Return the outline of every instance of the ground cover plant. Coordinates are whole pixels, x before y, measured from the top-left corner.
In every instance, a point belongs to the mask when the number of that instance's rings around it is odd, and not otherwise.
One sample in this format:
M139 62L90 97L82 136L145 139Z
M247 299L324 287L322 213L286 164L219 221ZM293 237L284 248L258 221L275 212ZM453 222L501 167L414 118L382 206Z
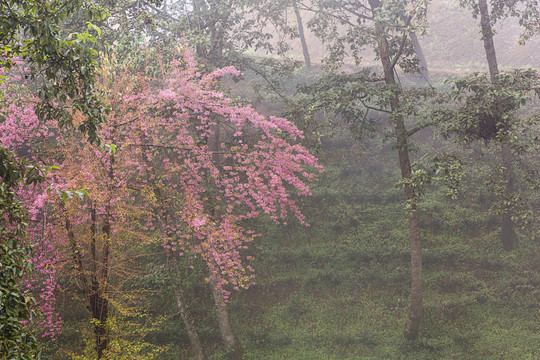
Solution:
M307 216L324 218L324 226L314 224L308 231L295 227L285 230L265 224L272 237L256 248L265 256L258 256L254 265L259 270L258 285L243 295L234 305L233 315L245 330L243 336L250 359L379 359L384 358L407 359L464 359L471 358L494 359L530 359L538 356L538 260L537 238L526 233L521 234L517 249L510 255L505 253L497 237L497 214L488 212L489 204L481 198L489 197L489 191L482 190L483 184L472 182L462 189L464 195L449 204L444 189L438 189L424 199L420 208L426 213L425 234L427 240L424 250L424 283L426 294L421 332L418 341L407 341L402 338L399 326L403 323L408 300L408 252L405 226L400 227L402 202L389 177L384 181L370 173L370 157L381 154L376 146L367 146L364 151L351 156L350 147L352 140L335 140L322 159L326 172L313 190L315 196L309 200ZM350 169L351 162L357 166L354 177ZM391 150L382 153L391 161ZM378 197L373 197L372 189L378 189ZM319 205L324 204L324 212Z

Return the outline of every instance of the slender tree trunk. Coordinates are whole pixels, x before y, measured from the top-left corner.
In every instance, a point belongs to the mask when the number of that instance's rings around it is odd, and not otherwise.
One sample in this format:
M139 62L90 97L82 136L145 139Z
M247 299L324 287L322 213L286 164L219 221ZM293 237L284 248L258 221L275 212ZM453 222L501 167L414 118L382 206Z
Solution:
M107 327L107 323L109 311L109 302L107 294L107 290L109 277L111 238L111 224L113 220L111 208L112 194L114 191L114 169L115 157L111 154L107 173L108 177L107 186L108 193L110 197L106 203L102 229L103 239L103 245L100 263L100 269L94 269L97 271L92 275L93 279L98 279L95 283L95 288L92 289L93 303L91 307L95 321L94 330L96 341L96 347L98 359L102 358L105 350L107 349L109 341L109 336ZM97 223L96 220L95 208L92 208L92 229L94 238ZM93 259L94 264L98 259Z
M98 359L101 359L108 344L106 324L108 313L108 301L105 295L105 290L106 284L102 284L101 277L98 271L97 262L98 262L96 248L97 224L96 211L94 206L92 203L91 210L91 224L90 228L91 232L91 271L90 275L91 279L91 291L89 296L91 313L94 320L94 334L96 351ZM108 261L108 255L107 258L101 259L104 261Z
M490 18L487 2L486 0L479 0L478 4L480 12L482 34L486 56L489 68L491 83L497 84L497 76L499 72L495 48L493 40L493 32L491 27ZM514 180L515 176L513 168L512 155L509 138L507 132L510 124L503 124L503 132L500 136L502 166L503 170L503 179L505 183L504 199L510 198L514 192ZM510 251L514 248L515 236L514 224L511 218L512 214L511 209L504 209L501 220L502 224L501 231L501 242L505 251ZM502 118L497 121L502 123Z
M311 69L312 65L311 66L311 61L309 51L305 37L304 29L300 12L299 11L296 0L293 0L292 5L293 3L293 8L296 16L298 28L299 36L301 41L304 59L306 68Z
M243 349L231 328L225 300L221 291L218 285L218 280L210 273L210 279L212 287L214 301L216 309L217 318L223 343L231 360L242 360L243 356Z
M415 52L419 61L418 65L420 70L421 77L427 82L431 81L430 80L428 66L421 46L417 36L415 32L411 32L410 34L410 38Z
M210 273L210 278L218 323L223 343L231 360L241 360L243 357L243 348L231 328L225 300L221 291L218 285L218 280ZM212 160L215 166L219 166L221 160L218 152L220 148L220 127L218 122L213 128L213 133L208 139L208 147L212 153ZM211 195L210 205L211 207L210 212L212 216L215 216L215 205L212 199L216 197ZM208 184L209 189L216 190L210 178Z
M172 277L176 279L175 284L175 295L178 308L182 319L186 328L191 347L192 354L196 360L204 360L206 359L201 342L198 335L198 331L190 308L184 293L182 279L179 269L178 262L176 258L177 254L170 254L170 258L175 266L173 267L177 270Z
M404 334L407 339L416 339L418 336L422 310L422 256L419 217L417 209L417 197L412 186L407 183L404 190L406 200L409 206L408 213L409 232L411 251L411 301ZM403 179L409 179L411 176L411 166L409 157L408 146L406 131L402 117L396 121L396 130L400 169Z
M178 254L171 251L167 254L170 264L169 269L171 277L175 279L174 286L175 299L183 322L187 332L192 354L195 360L205 360L206 358L199 336L195 320L190 308L184 292L183 281L177 258ZM169 213L164 194L153 180L154 193L158 201L159 205L160 214L165 224L169 225L171 222L171 214ZM148 159L147 153L143 152L141 155L142 159L146 164L151 173L152 171L153 179L157 178L153 165ZM172 232L167 232L166 237L168 240L172 237ZM140 136L143 143L146 140L144 136Z
M64 205L60 207L65 214L65 226L68 236L70 246L75 267L79 275L79 279L83 287L84 293L88 301L88 309L94 321L94 339L97 359L103 358L104 352L108 345L108 335L106 327L106 323L108 316L108 307L109 303L106 294L106 289L107 285L100 274L97 266L96 239L96 228L97 222L94 208L91 209L91 219L92 223L90 229L92 234L90 249L90 281L87 280L87 275L80 250L76 240L72 225L68 217ZM102 259L101 264L108 263L108 256Z
M417 197L411 185L407 184L404 189L405 198L408 205L408 215L409 233L411 248L411 302L405 328L404 336L408 339L415 339L418 335L422 311L422 280L421 276L422 268L421 237L420 239L419 217L417 209ZM411 179L412 171L410 160L408 146L408 133L405 125L403 116L400 112L400 102L399 93L395 92L390 104L392 112L391 118L394 122L397 150L402 179ZM379 22L375 21L374 27L378 45L379 54L383 67L385 79L385 83L392 86L397 84L395 79L394 72L395 62L392 61L390 54L388 41ZM374 12L380 5L380 0L369 0L370 7Z
M499 73L498 66L494 44L493 39L493 32L491 26L489 12L486 0L479 0L479 6L481 21L481 26L485 52L488 63L489 68L490 76L492 83L496 83L497 79L496 78Z

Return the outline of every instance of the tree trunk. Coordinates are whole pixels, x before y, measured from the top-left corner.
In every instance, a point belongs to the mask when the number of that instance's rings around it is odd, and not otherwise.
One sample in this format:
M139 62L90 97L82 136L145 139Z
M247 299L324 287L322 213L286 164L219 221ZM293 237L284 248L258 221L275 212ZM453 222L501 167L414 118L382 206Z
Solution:
M493 32L491 27L490 18L487 2L486 0L479 0L479 9L480 13L482 34L486 56L489 68L491 83L497 84L497 75L499 74L498 65L493 39ZM504 200L509 199L514 192L514 178L515 178L512 161L512 155L510 145L510 141L507 132L510 124L503 124L503 132L500 136L501 148L501 157L503 172L503 180L505 183ZM510 251L514 248L515 234L514 224L511 217L512 213L511 208L505 208L502 215L501 242L505 251ZM497 121L502 123L502 118Z
M240 343L234 334L230 325L228 313L225 300L221 291L218 285L218 280L210 273L210 278L217 317L219 327L223 343L226 349L229 359L234 360L241 360L243 357L243 349ZM214 133L208 137L208 147L212 153L212 159L215 166L219 166L221 159L219 152L220 146L220 125L219 122L212 128ZM212 217L216 216L215 211L215 205L213 200L216 196L210 196L210 213ZM211 178L209 176L208 181L208 188L215 192L216 190Z
M413 45L414 50L419 61L418 66L419 66L420 74L425 81L429 83L430 79L429 76L429 72L427 62L424 55L422 48L418 39L415 32L411 32L410 34L410 38Z
M176 258L177 254L170 254L170 258L175 266L173 267L177 270L172 277L176 279L175 286L175 295L178 308L186 329L191 346L192 354L196 360L205 360L206 358L198 335L198 331L196 326L195 321L188 304L183 289L182 278L180 274L178 263Z
M211 273L210 275L212 289L216 310L217 318L223 343L225 347L230 360L242 360L243 356L243 349L231 328L225 300L221 291L218 285L218 281Z
M174 288L176 302L183 322L187 332L192 354L195 360L205 360L206 358L200 339L198 335L198 331L195 320L190 309L184 292L183 283L183 279L180 272L179 264L177 258L178 254L171 251L167 255L171 265L169 269L171 277L175 279ZM171 223L171 216L168 210L164 195L161 190L154 181L152 181L154 193L158 201L160 213L166 225ZM142 160L147 164L147 168L152 172L153 179L157 178L154 167L148 158L148 154L144 152L141 155ZM165 238L170 239L172 233L168 230ZM142 143L146 142L146 138L141 135Z
M301 41L304 59L305 59L305 65L307 69L311 69L312 66L309 52L307 44L305 37L303 25L301 15L298 8L296 0L292 0L294 1L292 2L297 21L299 36Z
M90 257L90 281L87 280L87 274L85 270L81 252L76 240L72 225L67 215L64 205L62 203L61 208L65 215L65 228L67 232L73 260L76 271L77 270L83 289L85 295L88 300L88 309L94 321L94 340L97 359L103 358L104 352L108 345L108 334L106 326L106 322L108 317L109 304L106 292L107 285L106 280L99 274L97 265L96 240L96 229L97 221L94 207L91 208L91 224L90 228L91 232ZM108 250L107 257L101 259L102 266L104 263L108 264Z
M107 165L107 173L108 177L107 188L110 197L107 201L105 208L105 215L103 221L102 231L103 235L103 244L102 253L100 261L100 270L96 265L97 261L95 251L95 244L93 247L93 258L92 291L90 298L92 315L95 320L94 328L94 332L96 344L97 358L101 359L108 345L109 337L107 326L109 307L109 301L107 295L107 291L109 276L111 239L111 224L113 220L111 208L112 195L114 191L114 169L115 157L111 153L110 161ZM92 210L91 218L92 222L91 229L93 241L95 241L97 221L94 206Z
M98 360L102 358L108 344L108 335L106 325L108 314L108 300L105 292L107 279L108 259L108 250L104 251L103 257L101 263L104 273L99 274L97 264L98 260L96 250L96 230L97 226L96 211L94 205L91 206L91 254L91 288L89 297L90 309L94 322L94 330L95 346ZM104 244L104 250L108 248L108 244ZM109 236L108 231L105 235ZM108 243L108 239L104 240Z
M490 76L492 83L496 83L496 78L499 72L495 49L493 39L493 32L491 26L489 12L486 0L479 0L479 6L481 21L481 27L486 57L488 62Z
M97 355L97 359L102 359L104 352L107 348L108 344L108 333L106 324L108 317L108 300L104 291L99 288L100 283L95 283L98 287L96 288L92 287L93 294L90 297L90 308L94 322L94 330L95 344Z
M501 150L503 178L505 182L504 199L509 200L514 192L514 174L511 149L510 146L510 142L508 137L505 133L501 143ZM504 249L506 252L513 250L515 241L515 233L514 224L511 217L512 213L511 207L507 209L503 209L501 235L501 241Z
M419 216L417 210L417 197L411 185L407 184L404 189L405 198L408 205L408 213L409 233L411 248L411 302L405 328L404 336L408 339L417 339L422 311L422 281L421 277L422 267L421 241L419 223ZM399 94L396 90L390 104L392 112L391 118L394 122L397 149L402 179L411 179L412 171L408 148L408 133L406 129L403 116L400 112L400 101ZM387 85L395 86L397 84L394 75L395 62L392 61L390 54L388 41L380 23L376 20L374 24L380 58L383 66L385 81ZM380 5L380 0L369 0L370 7L374 12Z

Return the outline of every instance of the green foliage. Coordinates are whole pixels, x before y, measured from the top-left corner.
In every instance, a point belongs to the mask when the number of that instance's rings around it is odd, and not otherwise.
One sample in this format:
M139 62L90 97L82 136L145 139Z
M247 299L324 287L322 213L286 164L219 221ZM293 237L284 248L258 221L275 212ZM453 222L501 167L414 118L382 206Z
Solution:
M41 171L21 160L16 159L15 154L0 146L0 194L0 348L0 358L18 360L33 359L38 350L37 340L30 330L26 329L22 322L28 322L32 315L30 309L35 300L20 289L20 282L24 275L32 272L32 264L26 260L31 248L25 241L26 233L26 215L16 195L16 189L24 184L22 182L26 176L26 184L31 185L41 180L42 176Z
M513 140L516 136L512 133L522 126L520 117L516 116L519 109L531 101L534 95L534 89L539 85L539 78L535 70L528 69L502 73L497 76L496 83L492 83L488 75L484 73L474 73L463 78L449 80L453 87L450 95L460 106L459 108L436 111L436 115L444 121L443 131L449 134L457 134L458 139L468 142L479 139L487 141L498 139L509 134Z
M520 40L520 44L523 44L538 33L538 22L540 19L540 11L536 0L490 0L491 8L491 22L494 23L510 17L518 18L519 25L523 28ZM477 18L480 12L477 0L459 0L460 5L471 9L474 17Z
M87 118L77 127L86 134L91 142L97 142L97 129L104 120L102 114L104 105L98 96L95 87L95 70L97 66L97 52L89 46L88 42L95 43L96 39L91 33L100 33L100 29L90 22L103 20L106 15L105 10L83 0L70 1L60 0L49 2L31 0L3 2L0 8L0 41L4 55L0 65L4 68L13 66L13 57L21 56L30 66L30 77L40 83L39 95L42 101L36 113L43 119L58 119L61 126L73 124L70 109L81 111ZM61 26L68 16L74 15L79 10L85 10L89 22L83 32L74 32L66 36L62 35Z
M264 222L259 225L268 234L258 245L255 253L258 284L240 296L231 307L232 316L246 349L246 359L462 359L479 357L483 359L530 359L538 356L538 334L533 330L537 319L530 315L537 305L538 287L537 239L523 235L516 250L507 256L497 240L497 218L488 211L490 194L481 179L490 159L477 159L477 170L466 172L455 200L448 200L445 187L435 184L418 205L424 220L424 317L418 341L403 341L401 330L408 304L410 267L406 225L403 221L401 193L392 185L398 174L387 169L382 174L372 170L376 162L391 161L392 148L370 143L360 146L361 152L351 154L352 143L342 137L325 141L321 152L326 170L313 190L314 197L304 203L312 226L308 228L292 225L284 229Z

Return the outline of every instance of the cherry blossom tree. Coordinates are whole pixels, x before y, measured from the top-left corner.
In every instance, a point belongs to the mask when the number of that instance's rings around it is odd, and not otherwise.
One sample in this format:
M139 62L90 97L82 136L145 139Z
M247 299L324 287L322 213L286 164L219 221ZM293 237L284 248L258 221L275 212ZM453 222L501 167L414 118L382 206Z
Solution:
M38 324L43 330L43 336L49 336L53 338L59 329L60 322L57 314L54 310L55 297L54 292L56 288L55 265L57 258L54 254L54 245L46 242L40 235L46 231L42 226L45 213L38 215L44 207L46 199L46 194L41 194L45 186L36 182L30 185L28 184L17 187L16 195L23 208L27 211L26 218L36 225L26 229L25 238L21 245L30 247L33 251L28 253L27 257L35 272L35 278L26 278L26 286L40 289L36 307L43 313ZM19 161L35 164L36 156L32 155L29 145L39 138L45 138L54 135L48 131L51 121L46 124L41 124L34 111L38 105L38 99L30 95L25 90L25 83L24 79L27 69L21 67L22 63L16 59L12 59L14 68L11 72L4 68L0 70L2 74L6 79L2 84L2 108L0 112L3 120L0 124L0 146L16 153ZM26 174L24 182L28 183L30 173ZM22 324L28 324L28 320L24 320ZM33 197L34 192L41 195ZM30 167L37 169L34 165Z
M250 258L241 254L256 234L245 225L247 221L265 213L277 222L284 221L290 212L304 223L304 218L295 202L295 195L311 195L306 182L313 181L316 171L322 171L315 158L298 142L303 134L289 121L275 117L265 118L250 107L235 103L221 92L213 90L218 77L240 74L231 66L203 76L198 70L192 53L185 52L182 61L174 64L171 76L164 80L160 91L152 91L142 83L139 94L127 94L119 101L123 108L138 109L134 112L117 112L115 104L109 124L117 130L117 137L110 140L116 144L118 153L125 152L132 156L126 163L132 172L126 179L140 188L139 192L152 195L145 201L155 208L154 228L162 229L163 245L176 255L201 256L207 263L224 343L229 349L238 347L230 329L224 305L231 291L249 287L253 282L253 270L249 265ZM130 89L128 82L115 80L115 85L121 89ZM199 348L195 331L190 337L193 348ZM177 301L181 309L187 306L177 290ZM191 323L190 314L184 313L184 322Z
M109 342L107 323L111 312L111 265L126 243L158 239L173 257L194 256L202 258L208 266L208 281L212 286L220 326L227 348L238 347L228 323L225 305L230 293L253 284L254 272L244 251L256 235L249 225L251 220L263 214L270 216L275 222L285 222L289 214L306 223L296 202L296 197L310 195L308 184L322 168L315 158L299 143L303 134L286 119L261 116L252 107L239 104L215 89L220 77L241 75L233 67L223 68L206 75L200 74L191 51L184 51L182 58L172 65L162 79L150 79L110 60L103 64L102 81L103 97L109 101L112 110L99 133L103 145L99 148L87 142L84 135L75 130L60 129L54 121L40 123L34 112L36 102L29 96L21 97L3 109L6 120L0 127L2 145L22 153L45 166L58 165L57 170L49 172L46 183L22 189L20 194L30 215L29 238L39 250L33 259L38 275L27 282L37 293L44 316L40 321L44 334L53 338L59 332L60 319L54 309L58 273L71 273L84 293L92 319L97 358L106 358ZM196 357L204 358L192 317L183 298L180 279L178 283L177 299ZM86 121L82 113L73 111L74 123Z

